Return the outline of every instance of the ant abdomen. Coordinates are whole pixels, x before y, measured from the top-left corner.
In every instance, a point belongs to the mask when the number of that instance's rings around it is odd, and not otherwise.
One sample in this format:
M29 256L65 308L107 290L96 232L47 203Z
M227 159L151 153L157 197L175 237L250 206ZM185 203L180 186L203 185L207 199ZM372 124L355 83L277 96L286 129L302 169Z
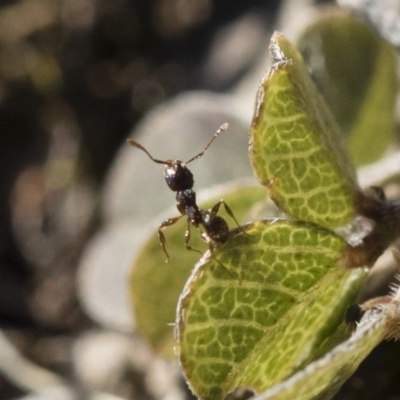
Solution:
M207 211L203 211L202 224L205 230L205 239L209 242L216 244L217 243L222 244L226 242L228 238L229 234L229 226L223 218L219 216L210 214L211 213Z

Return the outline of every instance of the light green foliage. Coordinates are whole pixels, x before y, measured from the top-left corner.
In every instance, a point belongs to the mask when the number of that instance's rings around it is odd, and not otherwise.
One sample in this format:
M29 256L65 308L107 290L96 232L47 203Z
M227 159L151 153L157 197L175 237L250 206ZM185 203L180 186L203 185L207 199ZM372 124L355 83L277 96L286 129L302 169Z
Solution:
M187 227L186 221L184 217L182 220L164 230L167 242L167 248L171 257L168 263L165 263L165 255L162 250L156 232L146 243L139 256L134 263L130 280L130 293L135 314L137 326L140 332L156 350L167 356L172 356L174 343L172 322L174 322L177 302L180 294L194 264L199 258L199 254L185 249L184 244L184 233ZM223 197L233 210L236 218L242 222L245 215L253 204L265 198L265 192L259 187L228 187ZM193 248L204 251L208 248L206 243L201 240L196 229L192 228L192 237L190 243ZM221 206L219 215L223 216L232 228L236 226ZM200 206L210 208L222 197L217 197ZM179 214L174 210L170 216Z
M366 95L351 131L348 140L348 148L352 159L356 165L366 164L374 161L382 156L394 139L396 118L395 111L395 105L398 92L398 87L396 65L393 50L386 42L381 47L375 61L375 70L370 82Z
M372 313L372 318L366 320L359 326L353 336L346 341L336 347L322 358L308 365L305 369L300 371L287 380L253 399L255 400L289 400L330 399L339 389L345 380L347 380L355 371L359 365L364 359L387 335L387 315Z
M356 215L355 204L358 190L353 168L341 144L343 137L333 116L312 80L300 54L284 37L275 32L271 42L274 64L262 82L257 97L257 105L250 132L250 158L255 173L279 208L298 221L279 220L257 221L231 231L228 241L217 246L197 263L180 296L175 329L176 347L183 370L194 393L204 400L220 400L239 386L250 387L259 393L265 391L259 399L286 400L319 398L327 400L348 377L367 354L382 338L382 325L374 324L370 332L361 330L347 341L350 331L343 321L346 308L354 302L367 274L364 268L350 270L345 263L349 258L349 245L330 229L349 223ZM139 328L156 349L172 348L172 330L167 324L173 321L176 301L197 255L184 249L182 234L187 225L179 223L166 230L167 244L172 258L169 264L163 266L163 256L156 235L144 248L136 262L131 281L131 291ZM224 197L240 221L246 210L263 196L261 191L249 188ZM206 247L200 247L197 233L192 235L191 245L203 251ZM210 208L218 199L204 206ZM229 217L222 212L222 216L229 222Z
M312 360L323 347L326 352L346 336L342 322L345 310L349 303L353 301L365 276L365 270L346 270L341 264L341 259L347 248L345 241L330 231L312 224L289 221L261 221L246 226L246 234L236 230L229 241L213 254L209 261L198 265L187 284L181 299L177 325L179 337L180 360L193 390L201 399L221 399L237 386L249 386L260 392L281 381ZM327 341L328 336L335 337L336 341Z
M353 169L341 147L339 129L330 111L312 81L299 53L286 39L275 32L270 45L279 52L280 57L263 80L258 93L256 109L250 133L250 156L253 168L260 182L268 187L270 196L284 212L298 219L313 222L326 227L336 227L350 222L355 215L354 198L356 187Z
M345 12L327 13L315 23L308 27L298 42L299 49L312 72L313 77L346 136L349 151L353 162L357 165L368 163L378 159L392 142L394 138L395 120L395 104L398 88L398 82L396 72L396 63L394 51L388 43L378 37L367 25Z

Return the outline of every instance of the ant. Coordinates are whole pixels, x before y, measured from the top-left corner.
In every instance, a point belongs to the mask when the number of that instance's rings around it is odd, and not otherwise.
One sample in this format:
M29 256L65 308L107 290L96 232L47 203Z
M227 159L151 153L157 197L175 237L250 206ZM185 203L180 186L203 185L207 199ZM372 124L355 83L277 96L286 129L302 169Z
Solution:
M176 223L181 217L186 216L187 222L187 228L184 243L187 249L202 254L202 252L193 248L189 245L191 234L190 229L191 225L200 230L201 226L204 230L201 236L210 246L211 250L218 244L222 244L227 241L229 233L229 229L228 225L224 219L217 215L222 203L225 210L239 227L239 224L228 205L222 199L209 210L204 210L198 207L196 200L196 195L193 189L194 181L193 175L187 166L191 162L203 156L203 155L218 136L228 128L228 124L224 123L216 132L210 141L202 151L187 161L176 160L168 160L164 161L156 159L142 146L132 139L128 139L129 144L145 152L152 161L156 163L165 165L164 176L167 184L170 189L176 193L177 208L181 215L173 218L168 218L161 223L158 229L159 240L163 250L167 258L166 263L170 257L166 249L166 240L164 235L162 229Z

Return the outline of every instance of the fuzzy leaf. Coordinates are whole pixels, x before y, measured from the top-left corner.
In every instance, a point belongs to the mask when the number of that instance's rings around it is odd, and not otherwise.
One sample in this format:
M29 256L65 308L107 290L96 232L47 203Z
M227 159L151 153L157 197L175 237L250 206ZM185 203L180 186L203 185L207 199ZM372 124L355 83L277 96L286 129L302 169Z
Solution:
M294 218L319 224L325 227L336 227L350 222L356 214L354 203L355 199L356 186L353 168L341 146L341 134L333 116L311 78L301 56L291 43L286 40L280 33L275 33L272 38L270 47L275 63L264 78L258 91L256 108L250 132L250 156L253 168L260 182L269 188L269 194L281 210Z
M321 227L303 222L274 220L256 222L246 226L246 235L239 230L233 231L230 240L214 252L211 258L199 262L186 285L178 307L177 338L180 361L190 385L196 395L207 400L222 399L238 386L250 387L259 392L266 390L294 373L345 339L346 333L342 323L345 310L354 299L366 275L365 269L351 270L343 269L342 260L347 248L346 242L334 233Z
M346 136L349 150L353 162L357 165L373 162L383 155L388 146L394 140L395 126L395 103L398 90L395 55L392 47L386 42L378 37L369 27L346 12L338 12L334 14L325 15L306 30L300 39L298 46L306 62L312 70L313 77Z

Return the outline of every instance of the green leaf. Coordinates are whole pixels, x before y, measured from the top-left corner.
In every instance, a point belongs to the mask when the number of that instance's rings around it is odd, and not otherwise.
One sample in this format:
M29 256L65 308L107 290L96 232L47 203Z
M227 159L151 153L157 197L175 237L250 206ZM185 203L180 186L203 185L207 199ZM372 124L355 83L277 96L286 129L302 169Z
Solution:
M147 340L154 349L166 356L172 356L174 344L172 324L175 320L176 306L181 292L193 266L200 257L198 253L186 250L184 246L184 233L187 226L183 217L182 220L164 230L167 242L167 248L171 258L168 263L165 263L165 256L160 245L157 233L155 231L145 244L133 264L130 280L130 294L138 330ZM219 195L214 194L206 203L200 203L203 208L210 208L222 197L224 198L238 220L242 221L246 214L253 204L265 199L265 191L258 187L231 184L224 186L218 190ZM200 239L197 231L192 228L192 237L190 242L193 248L203 251L207 250L207 244ZM234 223L221 207L219 215L225 218L232 228ZM161 224L163 218L178 215L177 210L171 210L171 215L165 215L159 219Z
M308 365L304 370L300 371L287 380L277 385L266 392L254 398L254 400L304 400L319 399L328 400L336 393L341 386L355 371L359 365L367 356L386 336L387 332L386 327L387 315L374 313L368 317L358 327L353 336L346 341L336 347L322 358Z
M365 269L348 270L343 267L342 260L347 250L347 243L333 232L310 223L278 220L256 222L246 226L245 234L239 229L232 232L230 240L214 252L210 258L199 262L186 285L178 306L177 337L180 360L189 384L196 395L203 399L222 399L238 386L251 387L259 393L288 377L330 349L347 336L342 322L345 309L354 299L366 276Z
M394 140L395 126L395 103L398 90L398 83L396 71L396 61L393 49L388 43L378 37L369 27L346 12L338 12L334 14L325 15L307 29L301 37L298 44L299 49L312 72L313 77L347 138L349 150L353 162L357 165L368 163L377 160Z
M397 76L393 51L388 44L382 45L375 63L375 72L370 82L367 92L348 139L348 146L351 157L356 165L360 165L373 162L381 157L385 152L390 144L394 142L396 117L395 112L395 106L398 90Z
M254 171L260 182L268 187L270 196L282 211L298 219L319 224L326 227L336 227L350 222L356 214L354 203L356 188L354 171L341 145L341 134L333 116L311 78L301 56L291 43L278 33L272 36L270 48L275 62L264 78L258 91L256 108L250 132L250 157Z

